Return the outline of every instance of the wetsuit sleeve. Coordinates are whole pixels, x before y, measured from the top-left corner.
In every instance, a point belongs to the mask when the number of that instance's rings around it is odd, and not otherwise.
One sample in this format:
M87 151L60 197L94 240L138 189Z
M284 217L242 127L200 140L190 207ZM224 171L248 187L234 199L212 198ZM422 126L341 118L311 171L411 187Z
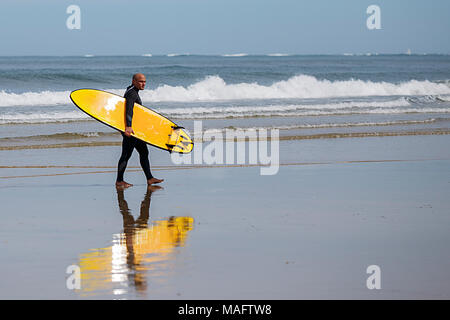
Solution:
M136 103L137 97L137 93L134 92L134 90L130 90L125 96L126 102L125 101L126 117L126 125L127 127L131 127L132 125L133 109L135 101Z

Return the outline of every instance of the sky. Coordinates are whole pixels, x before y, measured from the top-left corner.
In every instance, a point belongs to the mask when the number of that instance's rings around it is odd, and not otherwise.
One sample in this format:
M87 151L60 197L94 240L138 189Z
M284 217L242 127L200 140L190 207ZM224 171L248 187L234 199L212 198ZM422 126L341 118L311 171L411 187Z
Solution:
M393 53L405 53L409 49L414 53L450 53L450 43L448 35L450 28L450 0L318 0L312 1L290 0L70 0L0 0L0 56L27 55L127 55L183 53L198 54L233 54L237 53L258 54L284 53L291 54ZM368 29L366 22L371 15L366 12L369 5L377 5L380 9L381 29ZM80 29L68 29L66 23L71 15L65 12L70 5L77 5L80 9Z

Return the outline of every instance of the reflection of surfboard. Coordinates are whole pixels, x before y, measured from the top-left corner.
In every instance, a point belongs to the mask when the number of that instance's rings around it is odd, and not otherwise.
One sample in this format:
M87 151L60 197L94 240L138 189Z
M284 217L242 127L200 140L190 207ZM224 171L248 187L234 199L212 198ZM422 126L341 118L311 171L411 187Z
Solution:
M153 222L146 228L134 228L122 233L114 235L113 245L105 248L92 249L79 256L79 263L81 279L81 287L79 293L84 295L97 294L102 291L112 289L118 294L114 289L115 285L126 290L130 282L129 278L135 280L131 282L139 290L150 272L159 275L169 272L168 264L175 259L176 248L184 246L188 236L188 231L193 230L194 219L190 217L172 217L168 219Z
M147 143L170 152L187 153L191 152L193 147L193 143L190 137L183 129L167 118L152 110L135 103L133 113L133 122L132 127L134 132L133 136ZM75 105L90 116L99 121L113 128L123 132L125 131L125 98L108 92L92 89L81 89L73 91L70 95L70 98Z

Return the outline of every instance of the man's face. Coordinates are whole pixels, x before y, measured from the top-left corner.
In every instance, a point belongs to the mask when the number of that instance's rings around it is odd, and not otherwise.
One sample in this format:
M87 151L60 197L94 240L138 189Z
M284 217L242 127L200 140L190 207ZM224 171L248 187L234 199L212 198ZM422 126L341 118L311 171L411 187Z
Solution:
M133 84L136 88L140 90L144 90L146 83L146 79L144 75L138 75L137 74L136 79L133 80Z

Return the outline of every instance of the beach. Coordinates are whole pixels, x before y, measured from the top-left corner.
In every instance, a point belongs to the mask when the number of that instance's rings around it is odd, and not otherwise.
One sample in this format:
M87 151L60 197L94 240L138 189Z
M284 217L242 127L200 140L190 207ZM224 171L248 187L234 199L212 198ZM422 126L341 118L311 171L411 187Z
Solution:
M450 56L409 54L363 55L247 55L157 55L146 54L135 56L0 57L0 195L2 219L0 226L0 299L9 299L309 299L450 299L448 243L450 239L450 137ZM83 113L69 100L70 91L80 88L94 88L122 95L136 69L147 76L147 88L139 92L143 104L184 127L194 141L193 153L180 157L148 145L153 176L164 180L160 188L148 187L136 151L130 159L124 180L134 185L122 191L115 186L122 141L120 133Z
M151 150L154 175L165 179L161 189L148 192L136 154L132 158L125 178L135 184L121 194L114 188L116 159L120 153L120 146L1 151L0 184L3 216L0 244L4 259L0 267L2 287L1 299L342 299L447 299L450 295L447 273L450 267L447 245L449 241L449 162L448 135L298 140L280 141L280 169L276 175L262 176L256 166L215 167L195 166L188 168L174 166L162 150ZM148 200L148 218L146 226L131 227L124 222L123 200L136 221L141 216L144 203ZM368 290L366 268L375 264L381 268L381 290ZM81 266L81 289L67 289L67 268L72 265ZM10 159L19 159L17 168L5 168L14 164ZM128 261L131 250L136 260ZM26 168L26 163L42 167ZM170 220L175 221L175 232L170 225ZM76 164L85 168L65 167ZM128 238L135 240L131 248Z

